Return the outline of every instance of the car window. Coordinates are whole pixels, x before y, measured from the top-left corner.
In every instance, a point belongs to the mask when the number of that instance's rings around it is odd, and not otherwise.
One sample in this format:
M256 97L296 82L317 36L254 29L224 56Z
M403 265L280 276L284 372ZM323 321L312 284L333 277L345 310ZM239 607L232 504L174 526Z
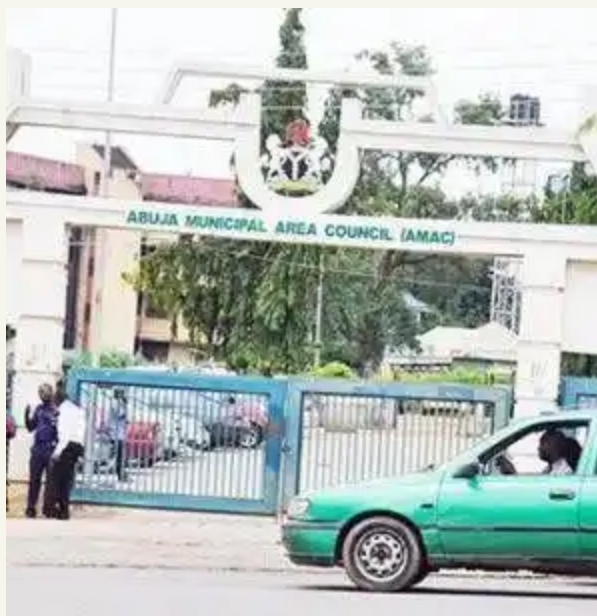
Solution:
M546 423L523 433L517 438L507 441L501 446L496 447L481 461L485 475L534 475L558 472L556 471L569 472L566 467L574 472L580 459L589 434L589 422L573 422L569 424L560 422L552 424ZM564 458L560 464L556 463L555 468L539 456L540 442L543 436L554 431L559 432L562 439L567 441L563 451Z

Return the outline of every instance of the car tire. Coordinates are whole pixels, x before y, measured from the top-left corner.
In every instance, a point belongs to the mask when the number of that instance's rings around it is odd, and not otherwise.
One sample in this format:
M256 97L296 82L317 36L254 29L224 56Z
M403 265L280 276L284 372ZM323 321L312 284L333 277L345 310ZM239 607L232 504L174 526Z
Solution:
M417 575L411 584L411 587L417 586L425 581L426 578L430 575L430 571L426 568L424 566L418 576Z
M222 422L214 422L209 429L210 438L209 449L212 450L230 447L235 445L235 428Z
M263 429L258 425L253 423L241 432L238 437L238 447L245 449L255 449L259 447L263 441L264 435Z
M416 534L407 524L391 517L375 516L357 523L348 533L342 545L342 561L346 572L351 581L361 590L373 592L397 592L406 590L422 580L422 576L425 569L425 558L424 551Z

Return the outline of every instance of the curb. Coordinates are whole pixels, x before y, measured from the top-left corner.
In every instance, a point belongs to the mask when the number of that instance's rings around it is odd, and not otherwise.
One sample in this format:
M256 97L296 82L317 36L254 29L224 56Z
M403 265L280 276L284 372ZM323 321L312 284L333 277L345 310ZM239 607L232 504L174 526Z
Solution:
M7 564L14 567L29 568L82 569L114 569L144 571L199 571L211 573L246 573L288 575L304 574L321 575L335 575L343 572L341 568L318 568L300 567L238 565L226 564L216 565L212 564L190 563L167 563L101 562L67 562L48 559L43 561L13 560ZM526 572L493 572L458 570L440 570L439 572L433 573L431 577L464 579L525 580L541 580L549 578L553 580L564 579L557 576L551 576Z

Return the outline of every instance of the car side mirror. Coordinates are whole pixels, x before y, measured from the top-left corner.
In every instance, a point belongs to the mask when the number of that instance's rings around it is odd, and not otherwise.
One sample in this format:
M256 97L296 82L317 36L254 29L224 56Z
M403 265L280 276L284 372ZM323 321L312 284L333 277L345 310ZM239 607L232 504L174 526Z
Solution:
M454 478L463 479L472 479L479 475L481 471L481 467L478 461L474 461L465 464L458 469L454 474Z

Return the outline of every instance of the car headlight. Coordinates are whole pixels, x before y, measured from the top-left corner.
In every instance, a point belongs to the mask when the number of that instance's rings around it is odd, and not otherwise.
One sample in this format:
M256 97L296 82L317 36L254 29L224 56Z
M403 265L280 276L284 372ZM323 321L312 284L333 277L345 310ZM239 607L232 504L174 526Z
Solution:
M290 503L287 512L287 516L290 518L296 518L304 516L307 512L310 506L310 501L305 498L294 498Z

